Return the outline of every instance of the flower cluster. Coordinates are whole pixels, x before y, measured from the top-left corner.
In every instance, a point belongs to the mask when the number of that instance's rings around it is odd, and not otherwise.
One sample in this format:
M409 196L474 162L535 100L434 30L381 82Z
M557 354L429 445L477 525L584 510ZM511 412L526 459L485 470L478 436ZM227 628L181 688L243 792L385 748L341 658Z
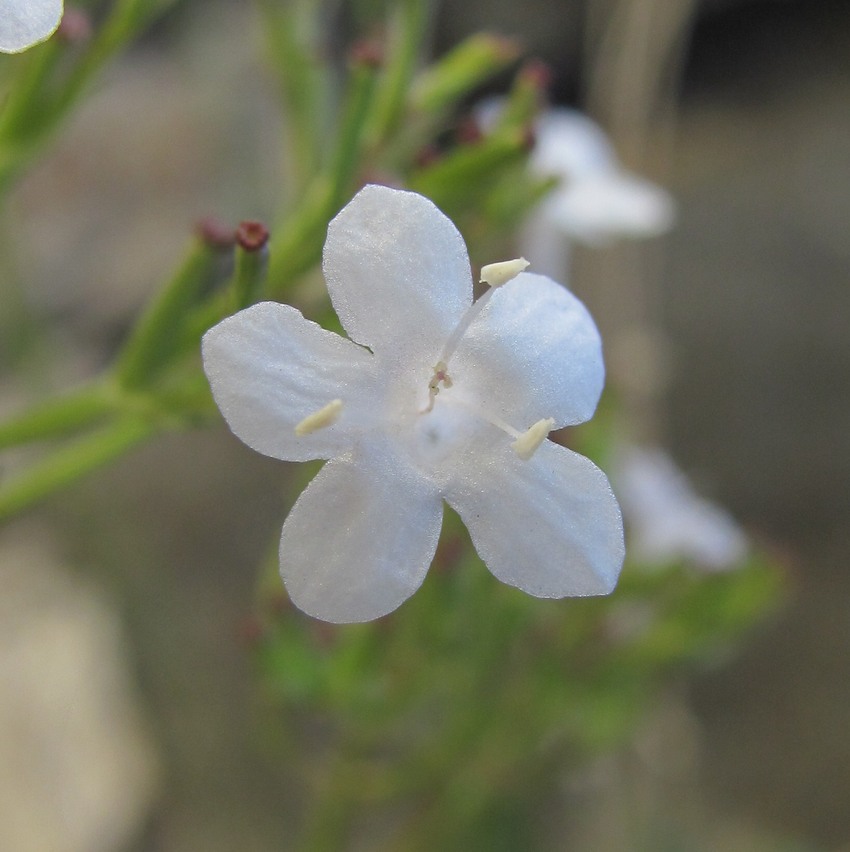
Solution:
M393 611L420 586L432 560L440 533L443 499L460 515L480 556L496 578L538 597L608 594L616 583L624 553L621 513L604 474L587 459L547 439L551 430L587 421L595 408L605 379L599 334L589 313L568 290L548 278L525 271L521 259L484 267L481 278L490 287L475 302L467 249L457 229L427 198L373 184L361 190L330 224L322 263L331 299L349 340L320 328L292 307L272 302L259 303L222 321L204 336L202 359L216 401L234 434L255 450L283 460L330 459L296 502L283 527L280 548L281 574L293 602L308 614L333 622L367 621Z
M22 51L48 38L58 27L63 13L63 0L0 0L0 52L15 53Z

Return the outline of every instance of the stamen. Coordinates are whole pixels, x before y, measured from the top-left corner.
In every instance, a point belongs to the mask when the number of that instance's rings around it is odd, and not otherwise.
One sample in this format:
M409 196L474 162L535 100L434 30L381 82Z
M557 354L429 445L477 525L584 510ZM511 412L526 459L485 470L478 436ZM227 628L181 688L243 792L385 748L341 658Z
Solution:
M478 418L486 422L513 438L517 439L521 438L522 433L500 418L495 415L468 402L462 398L453 396L448 398L445 403L463 409Z
M307 435L326 427L330 426L336 422L343 407L343 402L339 399L335 399L317 411L309 415L303 419L296 425L294 430L296 435L300 437Z
M445 362L441 360L433 367L433 375L428 384L429 392L429 401L427 407L420 413L427 413L433 410L435 398L439 392L441 383L446 388L452 388L453 382L447 371L447 366Z
M549 432L554 428L555 422L553 418L546 418L538 421L534 424L525 432L518 436L511 446L520 458L525 461L529 460L534 453L548 436Z
M470 307L463 316L446 342L440 357L440 362L447 365L461 339L471 324L489 300L494 290L503 285L514 278L530 265L523 257L518 259L490 264L482 267L480 279L482 283L487 283L489 287Z
M527 268L531 264L524 258L494 263L486 265L481 268L480 283L486 283L492 288L500 287L517 276Z

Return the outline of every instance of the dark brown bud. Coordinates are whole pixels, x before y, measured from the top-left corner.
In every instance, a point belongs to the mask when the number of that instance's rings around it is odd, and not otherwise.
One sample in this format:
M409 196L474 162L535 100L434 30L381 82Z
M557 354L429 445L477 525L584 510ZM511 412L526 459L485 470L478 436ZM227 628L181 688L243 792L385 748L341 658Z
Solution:
M236 231L236 241L243 250L250 252L255 252L261 250L266 244L269 238L269 230L264 224L258 221L251 220L247 220L240 223Z

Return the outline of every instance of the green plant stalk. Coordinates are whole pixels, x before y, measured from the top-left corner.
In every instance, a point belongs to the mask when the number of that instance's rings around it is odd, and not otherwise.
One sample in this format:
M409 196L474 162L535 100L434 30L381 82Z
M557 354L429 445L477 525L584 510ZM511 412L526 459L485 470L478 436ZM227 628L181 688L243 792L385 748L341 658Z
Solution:
M486 137L481 143L458 147L431 166L417 170L410 175L409 184L412 189L430 198L440 207L450 207L455 205L468 206L470 200L485 187L491 185L507 166L522 160L527 154L527 138L522 132L513 131Z
M119 0L115 4L112 12L95 36L84 55L66 79L53 104L54 110L62 117L76 101L94 75L115 55L144 29L179 0Z
M517 45L509 39L488 34L477 34L470 37L449 52L436 63L421 72L414 81L409 96L409 107L416 111L426 113L440 113L450 108L477 86L512 63L520 53Z
M498 132L510 129L517 129L522 130L530 127L540 110L543 103L543 92L534 72L528 68L519 70L510 91L504 101L502 109L498 116L492 132Z
M233 310L237 311L254 303L263 292L268 270L269 254L267 245L258 250L248 251L237 245L235 255L235 268L232 282L229 288L232 295Z
M389 138L393 136L403 121L407 97L414 74L427 22L428 6L423 0L403 0L397 5L391 25L389 42L384 70L378 85L375 107L365 130L366 144L369 150L376 150Z
M134 417L124 417L51 453L24 472L6 481L0 482L0 521L4 520L62 489L84 476L118 458L131 448L151 436L159 427L151 421Z
M214 280L217 262L222 251L198 239L190 250L188 255L172 279L150 305L133 330L114 367L114 376L121 387L131 389L141 387L165 367L180 348L181 333L193 309L200 301L203 291Z
M269 248L270 258L269 262L268 287L270 295L276 298L284 297L290 283L320 261L327 224L347 199L364 152L364 128L369 118L374 100L378 70L370 64L358 63L353 68L343 116L331 160L326 172L316 176L309 186L303 203L290 219L274 229Z
M115 398L103 383L96 382L85 386L67 395L38 404L0 424L0 450L41 440L63 437L101 421L117 410Z
M315 42L315 32L318 28L317 22L313 20L315 4L310 4L306 11L296 3L281 3L276 0L258 0L264 23L270 64L276 75L283 102L284 121L283 132L286 138L285 170L287 189L291 197L299 198L308 181L318 172L326 136L321 132L322 118L327 108L328 86L324 70L317 60L319 47Z
M68 48L56 38L35 49L34 61L23 68L19 80L14 85L8 110L0 118L0 195L6 191L19 173L33 160L55 130L79 99L97 72L134 37L158 15L178 0L119 0L108 19L92 39L75 65L61 81L52 81L52 74L58 59ZM17 88L22 94L13 94Z
M8 95L0 111L0 147L21 145L20 138L26 136L26 129L32 125L38 126L47 117L43 114L46 85L60 57L67 47L54 38L30 51L17 71Z

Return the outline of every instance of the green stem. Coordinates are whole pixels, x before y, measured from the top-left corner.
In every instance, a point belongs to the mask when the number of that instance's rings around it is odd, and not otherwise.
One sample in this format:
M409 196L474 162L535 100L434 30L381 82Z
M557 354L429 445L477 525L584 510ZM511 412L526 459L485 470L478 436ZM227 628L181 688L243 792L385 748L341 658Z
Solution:
M180 348L183 327L199 301L204 290L213 280L221 251L198 239L172 279L150 305L133 330L115 365L115 377L120 386L127 388L138 388L147 382L168 363Z
M316 176L308 188L297 215L274 230L270 245L269 286L270 294L277 298L284 296L290 282L316 264L320 258L328 222L339 209L345 200L361 161L365 143L363 131L371 112L376 85L377 69L369 63L357 63L353 69L345 109L337 137L337 143L327 172Z
M134 417L125 417L53 452L23 472L8 480L0 482L0 522L23 510L119 457L132 447L151 436L159 427L152 422Z
M328 88L325 71L319 60L318 34L320 27L315 15L316 5L293 2L281 3L277 0L258 0L264 23L270 65L276 74L282 98L284 114L284 132L286 140L286 174L291 196L298 199L307 183L318 170L325 138L321 131L322 118L326 105Z
M410 188L430 198L441 208L464 207L477 192L481 196L483 188L491 186L503 174L506 167L521 162L528 153L527 137L519 130L510 130L488 136L478 144L458 147L432 165L418 170L411 175L409 181Z
M415 110L430 114L442 112L456 104L461 98L467 95L477 86L515 60L519 52L516 43L502 37L482 33L471 36L417 76L409 95L410 106Z
M13 84L9 104L0 119L0 195L7 190L15 178L38 153L65 116L77 102L97 72L149 23L177 0L118 0L109 17L92 39L76 63L61 80L53 80L58 58L67 53L68 47L56 38L33 50L34 60L23 67L20 76Z
M32 50L26 58L26 63L21 66L0 114L0 145L14 144L13 140L19 140L26 135L26 129L33 124L37 125L45 120L45 116L40 114L40 107L43 107L44 91L47 82L66 46L53 39Z
M36 441L66 436L87 426L93 425L115 411L115 400L102 383L93 383L65 396L40 403L0 424L0 450Z
M236 251L234 276L230 288L233 298L234 310L239 310L248 306L254 302L262 292L268 269L269 252L266 246L256 250L247 250L238 245Z
M420 0L404 0L397 5L391 26L388 53L384 72L381 78L374 108L366 134L368 149L374 150L393 134L402 121L407 97L416 66L427 19L428 5Z

